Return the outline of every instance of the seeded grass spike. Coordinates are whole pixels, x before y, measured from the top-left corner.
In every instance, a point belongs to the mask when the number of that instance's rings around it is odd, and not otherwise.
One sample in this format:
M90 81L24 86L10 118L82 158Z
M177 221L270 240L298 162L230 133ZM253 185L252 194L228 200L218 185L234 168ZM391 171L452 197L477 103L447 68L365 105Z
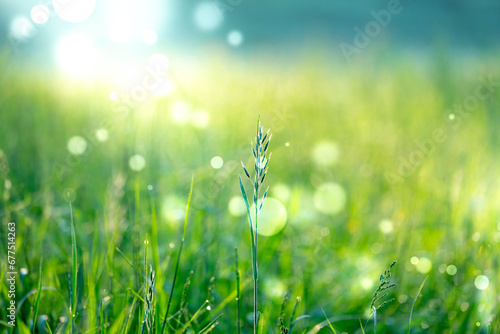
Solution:
M367 322L372 315L374 315L374 330L376 334L376 325L377 327L376 316L377 310L381 308L387 304L393 302L394 298L386 300L382 300L388 296L387 290L393 288L396 284L391 282L389 279L391 276L391 270L398 261L393 261L380 277L380 283L373 296L370 305L370 313Z
M254 287L254 334L257 333L258 322L257 299L258 286L257 245L258 217L263 205L264 200L267 196L268 192L268 187L260 198L262 186L266 176L271 155L268 151L270 142L272 136L269 129L264 135L259 116L257 124L257 129L255 143L251 143L252 151L254 158L254 166L253 177L249 172L242 162L243 172L252 184L253 190L253 204L255 208L255 214L253 220L246 190L242 183L241 174L239 178L240 189L246 206L249 223L251 240L252 263Z
M396 284L389 281L389 279L391 276L391 270L398 261L393 261L390 265L384 272L380 277L380 283L378 287L373 296L370 306L370 316L377 310L390 302L394 301L394 298L388 300L382 301L389 294L385 291L395 286ZM377 305L378 301L380 303Z

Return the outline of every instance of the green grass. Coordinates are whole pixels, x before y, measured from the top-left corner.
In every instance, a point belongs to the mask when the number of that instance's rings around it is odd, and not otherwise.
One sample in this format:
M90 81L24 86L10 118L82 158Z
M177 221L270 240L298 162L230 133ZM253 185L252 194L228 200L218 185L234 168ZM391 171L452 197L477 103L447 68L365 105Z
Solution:
M222 55L200 65L186 65L172 54L173 79L178 88L168 97L147 99L122 116L107 95L115 88L103 82L96 84L72 83L56 75L49 77L3 63L0 84L0 237L4 246L7 222L16 221L18 325L14 333L67 333L140 333L145 316L155 315L151 331L177 333L233 333L254 331L253 264L258 258L258 311L263 312L258 324L263 333L279 333L280 306L285 294L302 299L296 306L286 304L284 323L296 333L361 333L360 319L367 334L375 332L369 307L381 273L391 261L398 259L390 280L398 285L387 291L392 302L377 311L377 333L406 332L411 318L411 333L496 333L500 328L498 296L499 271L500 163L500 92L498 87L465 118L450 109L473 94L482 77L500 78L496 55L422 62L401 58L346 64L311 54L287 64L264 58L244 62ZM258 245L252 253L251 233L245 213L234 216L228 209L229 202L242 204L238 177L241 159L249 167L254 161L249 149L259 114L263 125L273 133L273 168L264 181L270 186L257 231L265 231L267 200L278 199L288 213L285 229L271 237L258 234ZM185 101L193 111L206 110L210 121L206 128L173 122L171 111L177 101ZM440 127L447 136L409 172L388 183L416 150L434 137L432 132ZM345 201L334 214L330 210L343 201L338 194L317 199L324 183L336 183L345 191ZM77 135L87 139L87 153L73 157L67 150L68 139ZM0 321L6 319L7 285L4 278L0 284ZM139 172L130 169L129 158L136 154L144 156L147 165ZM489 287L482 292L474 284L480 274L489 278ZM109 137L104 143L95 139L94 130L106 127ZM188 218L185 212L191 175L195 175ZM151 270L156 274L152 302L148 304ZM215 155L225 159L220 170L209 165ZM0 274L4 276L6 249L0 248ZM193 271L183 303L181 286ZM335 143L322 151L320 142ZM0 333L12 332L0 322ZM238 250L238 262L235 268L235 246Z

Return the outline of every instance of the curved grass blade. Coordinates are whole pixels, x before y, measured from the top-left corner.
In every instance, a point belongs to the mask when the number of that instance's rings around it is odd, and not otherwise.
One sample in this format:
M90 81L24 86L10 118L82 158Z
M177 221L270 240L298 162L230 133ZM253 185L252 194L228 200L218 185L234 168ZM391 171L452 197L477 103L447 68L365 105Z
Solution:
M309 315L304 315L302 316L301 316L296 319L290 324L289 332L287 333L291 334L294 327L297 322L304 319L312 317Z
M428 277L428 275L423 281L420 286L418 291L414 299L411 310L409 318L409 321L408 334L410 334L411 326L411 321L412 315L416 301L426 281Z
M191 184L185 216L183 231L182 238L177 259L174 275L168 302L162 326L161 333L164 334L166 326L169 320L168 315L171 303L177 275L179 266L180 258L185 238L189 209L193 190L194 178L194 174L191 180Z

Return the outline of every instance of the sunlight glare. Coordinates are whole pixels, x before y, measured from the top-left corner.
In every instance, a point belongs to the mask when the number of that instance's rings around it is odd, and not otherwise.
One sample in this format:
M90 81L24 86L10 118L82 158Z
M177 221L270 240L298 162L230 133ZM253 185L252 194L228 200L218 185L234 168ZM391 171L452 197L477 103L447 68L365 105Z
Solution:
M57 59L62 69L68 74L76 76L84 76L93 68L97 60L98 53L93 41L89 36L79 33L69 33L61 38L57 46L56 53Z

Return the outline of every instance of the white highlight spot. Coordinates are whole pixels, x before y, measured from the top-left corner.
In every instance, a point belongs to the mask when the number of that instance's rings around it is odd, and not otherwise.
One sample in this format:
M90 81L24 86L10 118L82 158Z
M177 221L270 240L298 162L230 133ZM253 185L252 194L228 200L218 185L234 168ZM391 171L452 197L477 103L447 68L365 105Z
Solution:
M421 257L416 265L416 267L417 271L423 274L425 274L429 272L432 268L432 264L431 260L425 257Z
M227 40L230 45L236 47L241 45L243 41L243 35L240 31L236 30L230 31L227 37Z
M183 124L187 123L190 119L191 115L191 112L189 106L184 102L175 102L171 109L171 114L173 119L176 123Z
M447 266L446 271L448 274L452 276L456 274L457 272L457 268L456 266L451 264Z
M43 24L47 22L50 16L50 12L48 8L46 6L42 5L37 5L32 8L32 9L30 13L31 18L35 23L39 24Z
M97 59L97 50L92 39L88 36L80 33L71 33L64 36L59 42L56 49L58 61L63 70L70 74L79 76L87 74L95 64Z
M263 207L259 215L258 225L258 229L257 231L259 235L265 236L269 237L278 234L285 227L287 219L287 212L285 208L282 203L278 200L271 197L267 197L264 201ZM253 204L251 210L253 214L252 219L255 219L255 207Z
M368 290L371 289L373 285L373 281L371 279L367 278L363 278L361 281L361 286L364 290Z
M127 41L130 37L132 33L131 26L130 28L130 23L126 21L122 22L118 21L111 24L108 31L109 36L114 42L118 43L122 43Z
M273 197L274 197L285 203L289 201L291 196L291 191L289 187L287 185L279 183L272 187L272 191Z
M419 263L419 258L415 256L413 256L410 260L411 264L416 265Z
M475 283L476 288L480 290L484 290L488 288L489 284L489 278L483 275L478 275L480 276L477 276L474 283Z
M98 129L97 131L96 129L95 135L98 140L102 142L106 141L108 138L108 131L105 129Z
M28 18L24 17L16 17L12 22L10 28L10 33L13 38L21 40L29 39L35 36L37 29Z
M118 93L116 92L111 92L109 95L110 100L114 101L118 99Z
M238 217L242 216L246 214L246 208L244 200L239 196L235 196L230 199L228 206L228 211L229 211L231 215Z
M379 228L382 233L385 234L389 234L393 232L394 228L393 229L393 224L391 221L387 220L382 220L379 224Z
M328 142L324 141L326 142L321 142L317 144L314 148L312 152L312 157L315 163L320 166L325 167L333 165L337 162L340 155L340 151L336 143Z
M205 128L208 126L209 122L209 116L207 112L203 110L198 110L193 113L191 119L192 117L192 122L194 126L201 129L201 128Z
M132 170L136 171L140 171L145 167L146 163L146 162L143 156L138 154L136 154L129 159L129 166Z
M156 53L151 56L148 60L148 70L152 72L152 74L157 75L165 74L168 69L170 64L168 59L165 55L160 53Z
M455 119L455 115L453 114L449 114L449 116L448 116L450 120L454 120Z
M152 45L156 43L157 39L157 34L154 30L150 29L147 30L143 32L141 37L143 42L148 45Z
M216 4L215 2L209 1L204 1L199 4L196 8L194 14L194 18L195 22L199 28L206 31L210 31L216 29L221 23L223 19L223 14L220 8Z
M215 169L219 169L223 166L224 162L222 158L219 156L214 156L211 160L210 165Z
M340 212L344 208L347 199L346 194L343 188L339 185L335 183L326 183L319 186L316 191L314 195L314 205L317 210L324 214L328 214L332 215Z
M68 141L67 146L69 152L74 155L81 155L86 151L87 147L87 142L83 137L79 136L74 136Z
M87 19L94 11L96 4L96 0L53 0L52 3L55 11L58 16L62 19L68 22L74 23L83 21Z

